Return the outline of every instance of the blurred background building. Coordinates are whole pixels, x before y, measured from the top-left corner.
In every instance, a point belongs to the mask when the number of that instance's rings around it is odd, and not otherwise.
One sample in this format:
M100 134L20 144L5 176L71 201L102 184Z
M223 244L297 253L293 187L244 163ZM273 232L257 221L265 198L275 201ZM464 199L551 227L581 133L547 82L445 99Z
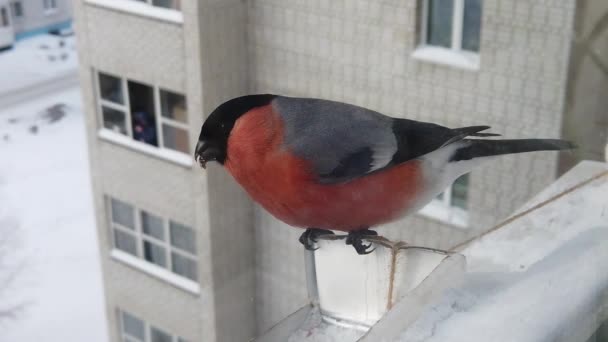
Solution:
M394 116L434 122L453 127L488 124L507 138L562 137L578 142L581 148L572 154L541 153L503 157L461 179L419 214L379 229L384 236L426 246L448 248L497 223L580 159L601 159L608 132L608 48L608 3L602 0L521 0L362 0L356 1L242 0L74 0L74 9L96 210L111 341L247 341L307 302L302 249L297 240L301 231L284 226L253 203L222 169L211 166L205 173L193 163L192 150L205 116L226 99L249 93L267 93L324 98L356 104Z
M0 0L0 48L10 47L15 40L26 38L37 34L55 31L58 32L62 29L70 27L72 18L71 0Z

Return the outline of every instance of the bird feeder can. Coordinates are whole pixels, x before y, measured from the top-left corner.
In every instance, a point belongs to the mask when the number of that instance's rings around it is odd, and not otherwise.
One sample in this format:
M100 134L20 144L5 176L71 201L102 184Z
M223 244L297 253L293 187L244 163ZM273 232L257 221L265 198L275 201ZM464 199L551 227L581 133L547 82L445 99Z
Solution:
M446 258L447 254L434 250L408 246L404 244L389 244L387 240L375 244L375 251L367 255L358 255L353 248L339 241L322 240L317 243L318 248L307 262L312 263L313 281L309 283L309 291L314 302L319 306L323 319L329 323L354 327L366 330L378 321L400 298L419 284Z

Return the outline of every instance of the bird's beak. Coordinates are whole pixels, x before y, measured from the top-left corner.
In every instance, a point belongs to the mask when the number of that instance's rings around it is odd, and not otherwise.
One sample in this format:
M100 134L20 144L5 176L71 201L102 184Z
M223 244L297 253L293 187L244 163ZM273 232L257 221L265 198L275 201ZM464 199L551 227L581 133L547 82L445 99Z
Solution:
M204 153L207 148L207 144L206 144L202 141L198 141L198 142L195 149L195 153L194 157L196 162L205 170L206 166L207 161L204 157Z
M207 162L217 160L219 154L219 150L215 147L203 141L198 141L197 145L196 145L194 157L201 167L205 169Z

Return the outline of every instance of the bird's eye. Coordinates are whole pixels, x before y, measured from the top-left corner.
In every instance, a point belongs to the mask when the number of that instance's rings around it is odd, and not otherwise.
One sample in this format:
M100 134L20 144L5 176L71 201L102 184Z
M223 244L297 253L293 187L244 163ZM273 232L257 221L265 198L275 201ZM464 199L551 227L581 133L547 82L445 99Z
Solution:
M222 122L220 126L222 127L220 128L225 128L225 124L223 123Z

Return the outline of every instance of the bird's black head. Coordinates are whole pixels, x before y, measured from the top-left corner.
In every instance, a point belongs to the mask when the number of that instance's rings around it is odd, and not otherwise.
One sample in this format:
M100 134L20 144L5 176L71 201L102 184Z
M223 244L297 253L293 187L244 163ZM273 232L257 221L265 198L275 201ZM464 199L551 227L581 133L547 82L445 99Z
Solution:
M223 165L227 157L228 140L236 121L242 116L254 108L263 106L268 104L277 96L268 94L261 95L250 95L234 98L222 104L211 113L203 124L195 150L195 159L204 169L208 161L216 161Z

